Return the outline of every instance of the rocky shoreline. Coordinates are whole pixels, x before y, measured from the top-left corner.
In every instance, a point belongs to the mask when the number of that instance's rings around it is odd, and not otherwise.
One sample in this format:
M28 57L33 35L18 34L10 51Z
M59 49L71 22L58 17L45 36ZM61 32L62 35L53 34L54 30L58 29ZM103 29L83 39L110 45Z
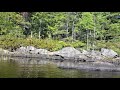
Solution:
M25 62L25 60L33 58L39 62L42 60L42 62L50 62L55 64L59 67L64 68L79 69L88 70L107 71L120 71L120 58L118 54L114 51L110 49L108 49L102 48L101 51L92 51L82 50L78 50L72 47L66 47L58 51L52 52L48 51L45 49L38 49L32 46L28 46L26 47L21 47L17 49L13 52L11 52L7 50L0 49L0 56L6 56L12 58L22 58Z

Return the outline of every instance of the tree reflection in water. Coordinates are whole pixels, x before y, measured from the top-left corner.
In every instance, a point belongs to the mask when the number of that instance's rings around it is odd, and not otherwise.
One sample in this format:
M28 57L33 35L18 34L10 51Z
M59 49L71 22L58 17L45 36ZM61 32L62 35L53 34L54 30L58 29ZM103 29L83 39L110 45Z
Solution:
M106 77L111 78L119 78L120 76L120 72L108 72L92 71L77 70L71 69L64 69L58 68L55 64L51 63L48 61L40 60L42 61L38 60L26 59L27 60L22 59L18 58L20 59L13 59L5 58L5 57L0 60L0 78L108 78Z

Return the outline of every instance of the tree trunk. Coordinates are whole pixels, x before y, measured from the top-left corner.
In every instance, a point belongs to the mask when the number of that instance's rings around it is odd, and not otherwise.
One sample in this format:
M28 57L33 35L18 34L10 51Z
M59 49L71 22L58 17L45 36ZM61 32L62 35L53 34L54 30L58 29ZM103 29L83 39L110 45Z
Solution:
M74 22L73 20L72 29L72 38L74 41Z
M90 50L92 47L93 41L93 37L91 29L88 34L89 39L88 43L89 43Z
M74 38L76 41L76 32L74 32Z
M78 36L80 41L82 40L82 35L81 30L80 28L79 30L79 35L81 35L81 36Z
M41 37L41 31L39 31L39 40Z
M31 39L33 36L33 34L31 30Z
M88 47L89 45L88 40L89 42L88 37L88 30L86 30L87 32L87 51L89 48Z
M39 33L39 40L41 37L41 20L38 22L40 22Z
M68 39L68 28L69 30L68 24L69 22L67 18L67 30L66 28L67 35L66 35Z
M73 20L72 29L72 37L73 41L75 38L75 34L74 30L75 26L74 26L76 19L76 15L75 15Z
M25 20L26 21L28 22L29 21L30 13L31 12L20 12L20 13L23 17ZM26 38L30 33L30 27L27 26L27 28L25 28ZM24 26L26 27L25 23ZM32 22L32 21L31 20L31 22Z
M96 25L96 19L94 14L94 29L93 42L93 51L95 48L95 37Z
M69 20L70 12L65 13L67 14L67 18L66 27L67 36L66 34L67 39L69 35L69 30L68 32L69 28Z

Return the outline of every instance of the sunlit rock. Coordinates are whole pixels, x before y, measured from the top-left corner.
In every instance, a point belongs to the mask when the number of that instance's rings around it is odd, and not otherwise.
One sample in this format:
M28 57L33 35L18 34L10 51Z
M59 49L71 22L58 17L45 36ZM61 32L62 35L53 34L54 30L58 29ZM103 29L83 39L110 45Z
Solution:
M72 47L66 47L58 51L54 52L52 52L53 56L54 54L59 55L60 55L64 57L73 57L78 54L81 54L81 52Z
M107 57L112 57L113 58L114 57L119 55L114 51L110 49L108 49L102 48L101 50L101 54Z
M26 47L21 47L19 48L15 51L23 53L27 52Z
M34 50L30 53L35 54L49 54L51 52L45 49L36 49Z

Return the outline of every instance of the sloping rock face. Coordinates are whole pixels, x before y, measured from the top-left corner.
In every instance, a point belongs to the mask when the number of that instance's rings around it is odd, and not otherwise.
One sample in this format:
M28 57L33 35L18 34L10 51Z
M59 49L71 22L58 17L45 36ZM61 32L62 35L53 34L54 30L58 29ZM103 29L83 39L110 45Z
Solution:
M44 49L38 49L32 46L29 46L25 47L21 47L16 50L16 52L10 54L13 56L18 56L23 57L21 56L26 57L28 57L31 58L29 57L33 58L31 57L44 58L44 59L48 58L48 56L50 52L48 50Z
M19 48L15 51L22 53L26 53L27 52L26 47L21 47Z
M50 52L48 50L44 49L36 49L36 48L32 46L29 46L25 47L21 47L16 50L16 52L23 53L25 53L28 54L26 53L31 54L49 54Z
M97 56L101 56L101 52L92 50L90 53L92 55Z
M89 51L83 50L81 54L75 56L75 60L80 61L88 62L92 62L104 59L104 56L101 55L101 52L92 50L93 51Z
M102 48L101 50L101 54L104 56L113 58L119 55L114 51L110 49L108 49Z
M32 46L29 46L25 47L21 47L16 50L16 52L23 53L29 53L35 50L36 50L36 48Z
M27 46L26 49L28 51L32 51L36 50L36 48L32 46Z
M31 52L33 54L49 54L50 52L48 50L44 49L37 49Z
M105 57L101 55L101 52L92 50L93 51L91 51L87 54L86 55L87 57L93 61L101 60Z
M73 57L79 54L81 54L81 52L72 47L66 47L61 50L54 52L52 52L53 55L58 54L56 55L60 55L64 57Z
M82 50L82 54L86 54L84 55L90 54L90 52L86 50Z

